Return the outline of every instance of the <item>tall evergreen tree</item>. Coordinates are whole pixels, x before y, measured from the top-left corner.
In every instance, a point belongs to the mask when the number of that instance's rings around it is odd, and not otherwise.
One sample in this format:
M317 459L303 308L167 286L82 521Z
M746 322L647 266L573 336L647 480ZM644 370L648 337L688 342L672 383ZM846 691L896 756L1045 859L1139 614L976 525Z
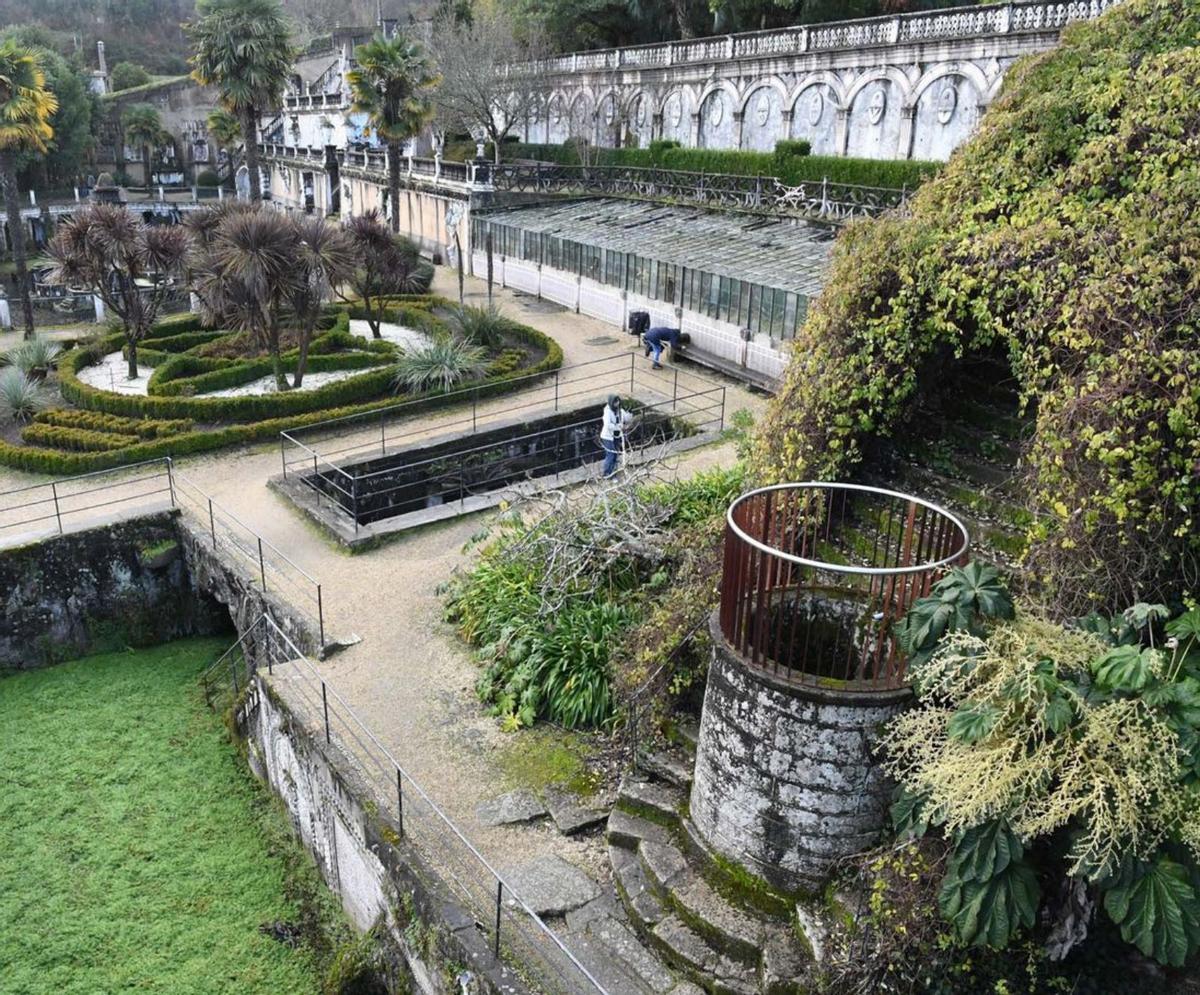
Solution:
M440 79L421 45L398 32L389 39L379 35L355 50L356 68L347 73L356 111L367 113L372 128L388 149L389 193L392 231L398 231L399 219L397 209L400 185L400 156L403 143L417 134L433 115L431 92Z
M250 183L250 198L256 202L262 198L258 146L258 119L261 113L279 105L296 54L290 42L288 23L278 0L198 0L196 7L198 19L186 26L196 48L193 58L193 77L202 84L215 86L220 94L222 104L241 121Z
M3 186L5 205L14 260L17 286L22 305L26 338L32 338L34 331L33 312L28 283L26 251L16 174L20 155L28 152L45 153L53 132L50 120L57 108L56 98L46 87L46 79L36 52L11 40L0 43L0 182Z

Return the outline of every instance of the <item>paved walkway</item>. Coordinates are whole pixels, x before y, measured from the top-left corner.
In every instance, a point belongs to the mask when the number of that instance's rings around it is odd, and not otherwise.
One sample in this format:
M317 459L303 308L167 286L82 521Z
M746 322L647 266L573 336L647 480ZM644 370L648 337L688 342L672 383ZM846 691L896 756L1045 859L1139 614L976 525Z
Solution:
M323 674L412 775L490 860L499 866L558 854L602 880L608 879L607 860L599 837L566 838L547 823L521 827L486 828L476 819L476 805L506 790L498 759L522 734L505 735L478 704L473 688L479 669L442 616L443 600L438 587L469 560L462 547L485 524L487 513L412 532L378 549L354 557L342 552L265 483L280 470L280 447L271 443L182 460L179 465L188 478L322 582L330 629L340 636L352 631L362 640L319 665ZM636 346L622 330L536 300L497 290L497 299L507 313L553 336L564 349L566 366L628 353ZM729 465L735 458L731 443L718 443L679 457L677 472L687 474L712 465ZM730 383L725 418L741 407L761 414L764 399ZM434 289L450 298L458 296L455 273L439 267ZM0 491L38 479L0 468ZM468 303L486 300L486 285L468 277Z

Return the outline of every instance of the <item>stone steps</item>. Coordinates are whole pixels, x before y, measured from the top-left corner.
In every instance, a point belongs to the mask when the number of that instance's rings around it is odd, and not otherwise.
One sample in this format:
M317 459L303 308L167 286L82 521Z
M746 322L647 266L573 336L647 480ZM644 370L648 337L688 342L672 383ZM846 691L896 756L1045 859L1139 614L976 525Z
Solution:
M693 777L694 761L694 751L686 751L681 748L668 746L659 751L640 758L639 765L642 770L663 782L680 788L686 792L690 792Z
M663 763L663 779L651 780L648 771L624 780L608 824L607 837L616 890L634 931L672 966L713 995L761 995L794 990L795 982L811 966L805 950L786 921L734 903L717 891L705 876L707 856L689 840L684 817L686 795L683 786L664 779L680 776L676 765Z

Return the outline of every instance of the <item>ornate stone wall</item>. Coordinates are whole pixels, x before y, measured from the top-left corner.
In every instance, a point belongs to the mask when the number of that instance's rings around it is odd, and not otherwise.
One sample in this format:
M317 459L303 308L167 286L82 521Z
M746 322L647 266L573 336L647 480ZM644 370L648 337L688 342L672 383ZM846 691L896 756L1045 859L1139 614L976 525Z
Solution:
M821 888L834 861L873 845L886 819L890 787L872 753L880 725L907 706L909 691L854 693L795 686L749 666L725 641L713 618L714 651L702 714L689 816L702 841L715 852L742 865L780 889L809 891Z
M544 91L542 101L518 129L524 141L557 143L574 136L605 146L647 146L652 139L673 139L688 147L771 150L778 139L793 138L811 141L814 154L845 154L865 157L943 159L968 136L997 93L1007 69L1017 58L1053 47L1065 23L1097 16L1117 0L1031 0L965 8L559 56L525 69Z

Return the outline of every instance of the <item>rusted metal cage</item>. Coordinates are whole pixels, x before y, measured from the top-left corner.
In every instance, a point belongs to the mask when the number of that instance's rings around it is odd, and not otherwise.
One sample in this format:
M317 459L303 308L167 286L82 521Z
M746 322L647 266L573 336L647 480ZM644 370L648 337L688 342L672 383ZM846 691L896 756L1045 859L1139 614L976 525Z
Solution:
M920 498L868 486L809 482L785 484L751 491L734 502L727 514L719 624L725 639L752 665L798 683L850 691L892 690L906 685L906 661L896 645L891 631L915 600L925 595L948 568L966 561L970 535L953 514Z

